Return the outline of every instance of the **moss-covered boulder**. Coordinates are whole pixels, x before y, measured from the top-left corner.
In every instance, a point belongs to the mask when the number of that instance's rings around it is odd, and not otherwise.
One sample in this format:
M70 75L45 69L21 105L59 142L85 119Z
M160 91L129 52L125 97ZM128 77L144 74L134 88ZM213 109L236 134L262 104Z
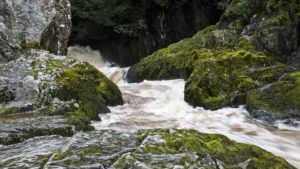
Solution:
M286 75L278 81L274 83L268 85L256 90L249 92L247 96L247 108L253 117L259 118L266 121L283 120L289 120L286 122L292 122L295 120L300 121L300 72L293 72L295 73L290 73Z
M285 73L293 69L284 65L289 59L289 65L293 66L298 64L290 62L297 62L297 54L289 55L299 47L299 13L300 5L295 1L276 1L272 0L254 1L250 0L238 1L230 1L224 0L218 4L223 7L225 11L220 20L216 25L210 26L200 31L191 38L183 40L168 47L160 50L147 57L140 62L130 68L127 77L129 82L138 82L145 79L152 80L183 78L187 80L185 88L185 100L195 106L201 106L208 109L216 109L228 106L245 104L245 100L247 92L278 80Z
M124 132L109 130L96 131L85 133L79 133L70 138L54 136L37 137L18 144L5 146L0 146L0 168L23 168L23 166L30 168L115 168L119 169L136 168L205 168L213 169L228 168L265 169L293 169L295 168L283 159L272 154L256 146L238 143L235 142L222 135L208 134L201 133L193 130L178 130L154 129L152 130L143 130L132 132Z
M251 43L252 38L246 37L238 38L236 29L226 30L220 30L215 26L211 26L199 32L191 38L185 39L166 48L160 50L145 58L140 62L129 69L127 76L128 82L139 82L145 79L150 80L157 80L182 78L188 81L185 86L185 100L194 106L200 106L209 109L216 109L224 107L245 104L246 93L251 90L272 82L276 81L285 73L289 71L289 68L283 64L275 62L274 58L262 52L257 51L255 47Z
M173 79L180 78L187 79L193 71L194 67L194 63L198 56L193 52L193 43L190 39L186 39L172 45L167 48L158 51L148 57L144 58L137 64L130 68L127 74L127 78L128 82L139 82L145 80L145 79L150 80Z
M85 64L77 64L71 67L62 70L59 76L55 79L59 86L59 88L53 92L54 96L58 98L63 101L68 101L74 99L80 102L80 106L84 112L86 112L88 117L92 119L98 119L98 113L104 113L109 112L106 106L113 106L118 105L123 103L120 91L115 84L111 81L103 74L89 64L83 63ZM53 65L53 62L49 62L50 69L59 69L58 65Z
M205 50L198 50L199 56L204 55L203 59L200 57L195 64L195 68L188 80L185 86L185 100L195 106L200 106L209 109L218 109L227 106L240 105L245 103L245 94L250 90L271 82L276 80L287 70L286 66L279 64L274 64L267 56L262 53L256 52L251 52L243 50L224 50L218 51L203 49Z
M2 130L0 137L0 144L6 144L20 141L38 135L58 134L63 135L65 128L65 135L69 135L73 133L77 130L89 130L93 128L89 125L91 120L99 120L98 113L105 113L109 112L108 106L118 105L123 103L121 93L116 85L95 68L88 64L80 62L74 59L63 56L52 55L45 51L35 50L30 50L18 56L17 60L0 65L0 116L3 121L0 121L0 130ZM41 119L52 119L47 116L51 116L53 120L38 120ZM25 125L29 123L36 124L29 126Z
M218 23L218 27L221 29L229 29L236 28L240 30L240 36L250 36L253 40L253 44L258 50L267 52L277 59L285 62L287 60L287 56L297 49L299 45L299 28L300 24L299 19L300 6L299 1L295 0L286 1L282 0L260 0L262 1L251 0L235 1L225 0L220 3L225 9L225 11Z

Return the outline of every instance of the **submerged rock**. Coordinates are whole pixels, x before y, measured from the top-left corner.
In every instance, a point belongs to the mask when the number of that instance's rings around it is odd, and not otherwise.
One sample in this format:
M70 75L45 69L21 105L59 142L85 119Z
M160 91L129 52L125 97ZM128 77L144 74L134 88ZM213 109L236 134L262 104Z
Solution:
M53 119L58 118L63 118L63 127L56 125L57 120L44 120L45 124L41 123L43 120L39 121L36 117L29 119L34 125L30 127L26 125L28 120L22 120L19 119L11 124L0 124L0 128L4 132L12 133L9 127L4 126L15 125L11 129L20 131L37 130L35 134L27 133L32 137L36 135L59 134L64 134L55 128L66 128L65 135L69 135L74 132L73 125L76 130L88 130L92 128L88 126L91 120L99 120L98 113L106 113L110 110L105 106L111 106L123 103L121 93L116 85L95 68L88 64L79 62L71 58L50 54L46 51L36 50L30 50L18 56L17 60L11 61L0 65L0 117L5 119L7 115L26 116L27 113L32 112L42 115L57 116L64 116L62 117L53 117ZM2 144L7 144L11 142L4 139ZM48 131L44 131L47 127L49 127ZM14 140L24 140L22 138ZM41 117L45 119L50 117ZM52 130L57 131L53 133Z
M65 143L63 143L66 139L59 137L44 137L32 139L20 144L0 147L0 167L10 167L24 165L32 167L55 168L137 168L202 168L200 167L209 168L269 168L287 168L285 169L294 168L283 159L275 156L255 146L237 143L221 135L205 134L192 130L142 130L129 133L125 133L109 130L104 131L98 131L87 133L79 133L75 135ZM52 142L58 140L49 146L49 151L44 153L44 146L49 144L46 141ZM41 147L36 151L31 151L37 147ZM15 154L11 154L9 150L14 150ZM25 150L30 153L20 153ZM34 159L34 163L28 163ZM34 144L37 146L29 147Z
M280 80L274 83L256 90L249 92L247 96L247 108L252 115L257 118L267 121L282 120L286 120L288 119L287 123L293 123L294 120L300 121L300 72L293 72L295 73L290 73L281 78Z
M23 49L34 48L41 48L47 50L55 54L65 54L69 36L71 31L71 6L68 0L33 0L29 1L23 0L18 1L2 0L0 4L0 62L12 60L16 57L15 53Z

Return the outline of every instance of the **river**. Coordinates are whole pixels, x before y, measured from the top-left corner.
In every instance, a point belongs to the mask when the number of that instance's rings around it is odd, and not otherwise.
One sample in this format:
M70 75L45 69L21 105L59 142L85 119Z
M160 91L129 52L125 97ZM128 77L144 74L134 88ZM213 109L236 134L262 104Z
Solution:
M98 130L107 129L121 130L126 132L141 129L164 128L189 129L194 129L206 133L212 133L224 135L235 141L244 143L253 144L284 158L296 167L300 168L300 127L289 126L279 122L274 127L252 118L243 106L236 108L225 108L214 111L206 110L199 107L193 107L187 104L184 100L184 87L185 81L181 79L157 81L146 81L139 83L127 83L125 77L128 68L110 67L111 64L103 61L99 52L90 50L89 48L72 47L69 54L78 59L90 63L100 70L116 83L122 92L124 101L124 105L114 107L110 107L111 113L99 115L102 121L98 122L93 122L93 126Z

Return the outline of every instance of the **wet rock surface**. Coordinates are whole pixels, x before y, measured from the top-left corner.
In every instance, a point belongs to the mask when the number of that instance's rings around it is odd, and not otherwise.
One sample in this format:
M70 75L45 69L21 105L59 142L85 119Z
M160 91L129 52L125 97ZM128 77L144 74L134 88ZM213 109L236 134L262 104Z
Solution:
M38 136L53 135L72 136L75 132L75 126L70 125L67 118L63 116L50 116L42 115L37 113L33 114L27 114L29 115L24 114L5 116L0 116L5 121L0 123L0 144L12 144L24 141L26 139Z
M34 48L41 48L50 51L55 54L65 54L68 40L71 30L71 7L68 0L57 0L59 1L51 0L36 0L24 1L26 0L16 1L4 0L0 2L0 62L11 60L15 58L17 52L23 49Z
M68 138L60 137L62 136L49 136L45 137L37 137L33 139L30 139L22 143L6 146L1 146L0 144L0 167L3 168L42 168L45 164L57 150L61 148L66 142Z
M40 137L28 140L22 143L14 145L0 147L1 167L25 166L39 168L109 168L197 168L201 167L212 168L295 168L281 158L276 157L265 151L255 146L236 143L223 136L219 135L204 134L191 130L142 130L134 132L126 133L110 130L104 130L85 133L79 133L70 138L64 138L56 136ZM36 151L32 145L39 147Z
M113 105L122 104L122 97L120 92L116 85L95 68L88 64L79 62L71 58L51 54L47 51L35 50L32 49L25 52L16 60L1 64L0 73L0 116L3 122L0 126L3 135L1 140L2 144L8 144L20 141L35 136L55 134L64 135L72 135L75 130L88 130L92 129L89 125L91 120L99 120L98 113L106 113L110 111L106 106ZM29 113L34 113L38 116L33 116L28 119L17 118L12 123L9 116L22 117L26 117Z

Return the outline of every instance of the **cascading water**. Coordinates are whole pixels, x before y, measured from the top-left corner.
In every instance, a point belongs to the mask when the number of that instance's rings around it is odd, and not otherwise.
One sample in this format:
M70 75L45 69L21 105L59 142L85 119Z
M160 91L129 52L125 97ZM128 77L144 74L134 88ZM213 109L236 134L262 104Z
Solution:
M97 130L106 129L112 129L126 131L130 131L140 129L163 128L192 129L198 130L205 133L214 133L224 135L236 141L256 145L275 154L284 158L295 166L300 168L300 127L287 126L282 123L278 123L277 128L263 124L263 123L252 118L243 107L235 108L225 108L215 111L205 110L199 107L195 108L187 104L184 100L184 80L145 81L141 83L136 83L128 84L123 78L128 68L109 67L110 63L104 63L99 52L95 52L88 48L72 47L69 51L69 55L83 61L89 62L104 73L117 84L122 92L125 104L120 106L110 107L111 113L99 115L103 121L92 123Z

